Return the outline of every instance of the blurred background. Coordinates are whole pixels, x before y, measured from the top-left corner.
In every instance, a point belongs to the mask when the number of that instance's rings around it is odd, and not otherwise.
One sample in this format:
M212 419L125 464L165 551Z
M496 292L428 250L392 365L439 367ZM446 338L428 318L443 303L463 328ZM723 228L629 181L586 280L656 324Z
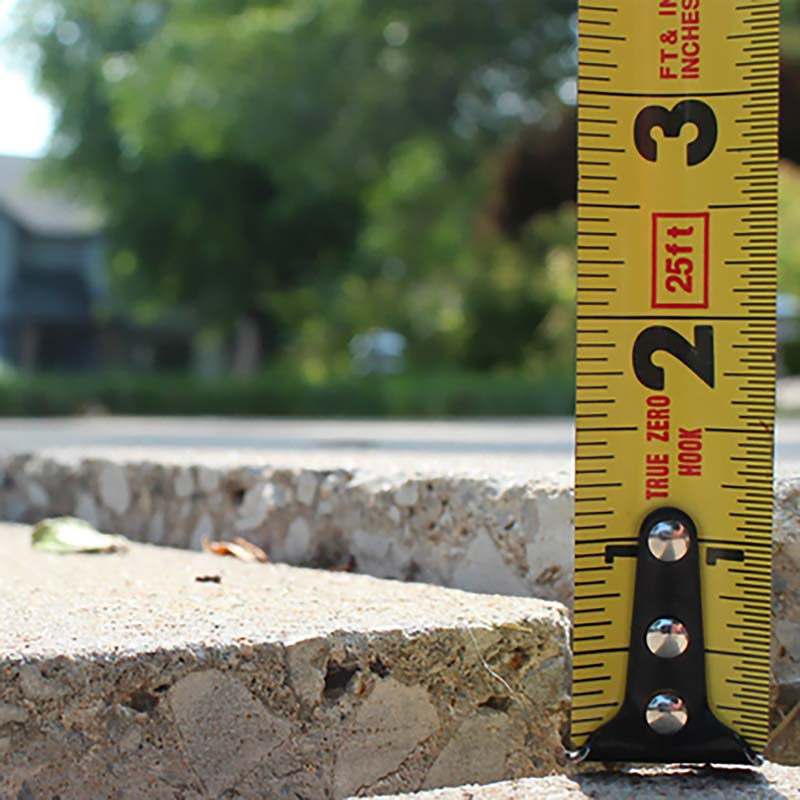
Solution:
M575 0L0 0L0 102L4 111L0 146L0 415L97 413L388 416L570 414L573 401L576 37ZM800 41L800 0L784 0L780 295L781 371L800 373Z

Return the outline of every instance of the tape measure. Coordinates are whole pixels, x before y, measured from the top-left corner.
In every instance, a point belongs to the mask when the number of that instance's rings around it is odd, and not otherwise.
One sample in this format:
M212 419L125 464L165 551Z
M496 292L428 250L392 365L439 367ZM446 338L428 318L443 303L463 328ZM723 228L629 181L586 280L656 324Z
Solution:
M574 660L572 738L582 757L607 761L748 763L767 745L769 707L777 209L779 9L777 0L583 0L579 10L579 178Z

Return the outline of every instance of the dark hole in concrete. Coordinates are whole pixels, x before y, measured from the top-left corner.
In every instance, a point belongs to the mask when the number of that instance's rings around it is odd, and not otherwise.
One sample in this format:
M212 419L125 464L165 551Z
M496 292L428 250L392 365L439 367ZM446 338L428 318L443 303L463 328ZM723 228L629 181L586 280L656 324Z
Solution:
M162 684L152 689L156 693L162 693L166 691L170 688L169 684Z
M378 675L379 677L384 678L390 673L390 669L382 662L380 658L376 658L375 660L370 663L370 671L374 674Z
M148 692L143 690L138 690L133 692L124 704L125 705L140 713L148 713L154 709L158 704L159 698Z
M529 659L529 655L527 651L522 648L516 648L511 654L506 665L513 670L519 670Z
M237 506L241 505L244 499L246 493L246 489L240 487L238 488L232 488L230 493L233 503Z
M35 800L34 795L27 782L23 782L19 791L17 794L17 800Z
M511 704L511 698L499 696L490 696L485 702L481 703L479 707L484 708L488 708L492 710L503 712L507 712Z
M342 696L345 692L347 686L354 675L359 671L358 667L346 667L334 662L329 662L326 672L323 696L329 700L335 700Z

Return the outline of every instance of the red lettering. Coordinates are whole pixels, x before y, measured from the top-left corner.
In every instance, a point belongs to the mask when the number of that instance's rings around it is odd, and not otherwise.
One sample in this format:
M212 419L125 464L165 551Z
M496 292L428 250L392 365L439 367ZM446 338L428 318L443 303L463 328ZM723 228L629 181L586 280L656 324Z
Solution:
M646 483L646 500L668 498L668 486L667 479L648 479Z
M665 245L665 250L672 255L677 255L681 253L692 253L694 249L692 246L683 246L675 244Z
M646 457L646 474L650 477L667 477L669 473L668 454L648 454Z
M693 55L699 52L699 44L697 44L699 37L699 26L684 26L682 29L682 39L684 42L683 49L684 55ZM686 50L690 43L695 49L695 53L687 53Z
M684 59L681 74L684 79L689 79L699 78L699 66L700 62L699 58L694 58L692 59Z
M701 17L699 9L699 0L684 0L682 4L681 21L681 54L682 58L681 71L681 77L685 79L696 79L700 77L700 55L701 51L700 38L700 25Z
M678 477L702 477L702 463L703 459L702 452L703 442L702 437L703 429L689 429L679 428L678 437Z
M647 398L647 402L648 408L646 414L647 441L652 441L669 442L670 420L670 405L671 401L668 396L660 395L653 395Z
M663 454L651 453L646 455L646 470L645 491L646 499L665 498L668 496L669 486L669 454Z

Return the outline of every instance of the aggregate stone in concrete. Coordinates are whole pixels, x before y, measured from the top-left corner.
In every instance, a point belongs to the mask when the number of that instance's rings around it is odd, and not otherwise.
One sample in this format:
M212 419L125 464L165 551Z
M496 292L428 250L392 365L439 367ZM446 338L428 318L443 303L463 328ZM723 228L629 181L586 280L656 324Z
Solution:
M483 783L557 770L568 706L568 619L560 604L528 599L469 594L437 587L277 565L247 564L223 557L133 543L127 552L108 555L54 555L31 551L28 527L0 525L0 798L83 800L87 798L333 798L408 791L462 783L465 776Z
M369 453L341 468L332 467L330 456L319 461L315 452L263 456L249 464L243 455L176 452L156 463L126 451L104 458L52 451L46 454L0 457L0 518L31 523L52 514L74 514L102 527L142 541L199 549L204 538L241 534L265 549L272 560L307 566L342 567L380 577L419 581L473 591L537 597L571 603L573 520L571 476L567 469L550 469L540 461L529 473L480 470L447 471L442 464L392 471L384 460L378 465ZM775 761L800 765L800 479L784 476L776 483L773 592L774 736L767 755Z
M314 453L227 457L178 451L154 461L128 450L98 458L69 451L0 456L0 519L33 523L45 516L68 513L140 541L199 549L203 539L240 534L260 545L273 560L304 566L343 566L378 577L415 580L478 592L528 596L569 602L572 586L572 502L570 470L542 463L529 471L449 471L441 469L392 469L385 461L377 466L370 454L341 467L314 466Z
M158 464L128 450L106 456L51 451L35 455L15 455L0 457L0 518L31 523L52 514L73 514L109 530L143 541L199 549L205 537L242 535L264 548L272 560L306 566L342 567L379 577L423 582L478 592L537 597L571 604L573 521L571 470L534 460L529 473L482 467L474 456L471 467L449 472L441 464L392 470L390 463L367 453L337 469L334 456L311 452L251 455L180 452L161 454ZM775 497L773 605L774 736L767 755L775 761L800 765L800 479L780 468Z
M587 773L579 775L528 779L480 786L476 785L388 797L382 800L677 800L681 798L688 800L797 800L800 796L800 769L769 764L758 770L739 768L709 768L675 767L636 769L615 773Z

